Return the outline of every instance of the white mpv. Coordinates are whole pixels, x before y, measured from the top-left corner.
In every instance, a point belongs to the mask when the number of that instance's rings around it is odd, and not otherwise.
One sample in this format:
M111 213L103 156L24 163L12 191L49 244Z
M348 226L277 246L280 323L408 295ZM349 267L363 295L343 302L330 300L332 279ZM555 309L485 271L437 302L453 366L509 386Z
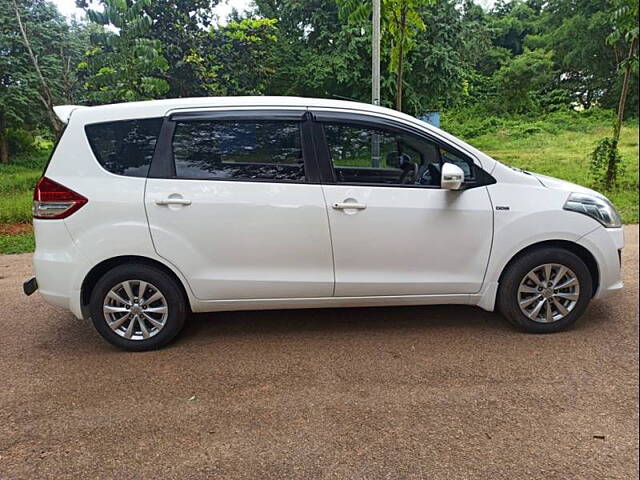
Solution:
M38 289L47 302L69 309L78 318L91 319L99 333L108 341L127 350L147 350L164 345L178 335L189 313L227 310L445 304L473 304L490 311L497 307L509 321L528 332L554 332L573 324L593 298L602 298L622 288L620 257L624 237L619 214L606 198L591 190L563 181L508 167L454 137L415 118L384 108L352 102L288 97L229 97L164 100L91 107L62 106L55 109L67 126L34 193L35 276L23 285L27 295Z

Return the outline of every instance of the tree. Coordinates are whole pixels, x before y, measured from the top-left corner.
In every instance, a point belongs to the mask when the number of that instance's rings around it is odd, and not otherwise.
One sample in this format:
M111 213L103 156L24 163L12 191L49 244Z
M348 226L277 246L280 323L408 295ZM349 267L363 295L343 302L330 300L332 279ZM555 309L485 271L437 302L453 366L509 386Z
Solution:
M522 54L515 57L499 69L494 76L497 91L497 95L495 108L505 112L524 113L537 110L540 105L538 99L544 91L550 87L555 76L553 69L553 52L547 52L540 49L535 50L525 50Z
M638 19L638 0L615 0L612 15L614 30L607 38L607 42L614 46L616 52L616 56L619 60L618 65L618 70L623 72L623 83L618 104L617 124L615 128L615 137L619 139L621 129L625 110L625 105L629 90L632 69L637 69L638 63L638 38L639 34ZM621 48L616 48L619 44L623 44ZM626 55L624 54L625 46L627 51ZM619 50L622 54L622 58L620 57Z
M370 31L352 23L344 22L339 14L338 7L335 0L255 0L256 8L255 17L277 19L278 37L273 53L274 70L269 79L265 93L270 94L329 97L368 101L370 97L370 62L362 62L372 54L370 50L371 42Z
M415 40L416 45L410 58L406 60L405 89L403 96L404 110L413 115L423 115L427 109L438 109L449 108L469 101L469 88L474 79L474 71L477 64L487 56L487 52L491 49L491 37L485 21L483 11L469 1L449 0L441 0L433 6L424 7L421 14L425 24L434 26L418 33Z
M210 79L199 76L200 66L193 60L206 54L204 46L207 42L209 29L213 26L213 10L220 0L155 0L144 6L144 13L153 20L146 37L159 41L162 46L162 53L168 63L168 69L163 76L169 83L168 97L184 97L205 95L210 89L209 85Z
M194 65L199 65L198 73L209 93L217 95L263 95L268 85L269 78L275 71L273 51L277 41L277 34L276 19L249 19L237 21L231 21L225 26L210 29L208 40L204 45L204 56L189 59Z
M565 90L573 101L585 108L589 108L607 96L615 79L615 61L611 49L606 43L606 38L610 31L610 22L607 17L606 8L606 0L577 0L570 6L566 0L551 0L542 12L538 22L538 33L527 37L523 43L530 49L543 49L554 52L554 63L558 76L558 85Z
M389 38L391 46L389 53L389 70L395 74L396 91L395 96L395 109L402 111L405 59L416 45L415 39L419 32L425 30L426 26L421 15L423 8L433 4L435 0L382 0L381 7L382 30ZM338 0L343 16L361 26L370 19L372 12L372 6L371 1L362 2L358 0Z
M539 19L539 12L528 3L521 0L506 2L503 0L495 4L492 12L490 28L492 29L494 37L493 43L497 47L507 49L514 55L519 55L523 53L525 40L527 36L537 31L537 23Z
M79 37L81 29L77 27L71 29L54 5L43 0L12 0L0 3L0 162L5 163L9 161L9 153L8 131L23 127L33 128L46 123L55 134L59 133L62 126L52 110L53 105L63 102L76 93L75 84L74 66L78 51L76 41Z
M27 52L40 87L38 91L38 97L44 106L52 128L58 137L64 127L53 110L54 102L54 95L50 87L43 74L38 58L33 50L29 36L22 21L21 13L16 0L11 0L16 18L16 22L20 32L23 43Z
M90 21L102 27L100 31L91 34L91 48L87 51L85 59L78 67L84 75L88 101L95 103L106 103L161 98L166 95L171 87L164 76L169 67L167 61L161 53L162 47L160 41L152 38L149 32L154 23L145 11L152 4L152 0L101 0L104 11L88 9L87 3L78 3L87 9L87 15Z
M591 171L597 184L608 190L615 186L622 169L622 159L618 150L618 145L623 124L626 101L628 95L632 70L638 67L638 36L639 30L637 21L638 17L638 0L613 0L613 10L610 14L613 30L607 38L607 42L616 48L616 57L618 61L618 70L623 73L623 81L618 103L617 114L613 129L613 136L602 139L591 154ZM617 52L622 51L622 55Z

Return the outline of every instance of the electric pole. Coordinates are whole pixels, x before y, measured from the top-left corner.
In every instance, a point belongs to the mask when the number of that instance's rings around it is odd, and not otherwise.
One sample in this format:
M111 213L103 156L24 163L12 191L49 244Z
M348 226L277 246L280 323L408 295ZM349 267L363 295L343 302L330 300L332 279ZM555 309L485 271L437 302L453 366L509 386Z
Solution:
M380 105L380 63L381 9L381 0L372 0L372 60L372 105ZM372 167L379 168L380 164L380 139L378 133L374 131L372 135Z
M372 0L373 10L372 21L373 25L372 32L372 104L376 105L380 105L380 53L381 21L381 0Z

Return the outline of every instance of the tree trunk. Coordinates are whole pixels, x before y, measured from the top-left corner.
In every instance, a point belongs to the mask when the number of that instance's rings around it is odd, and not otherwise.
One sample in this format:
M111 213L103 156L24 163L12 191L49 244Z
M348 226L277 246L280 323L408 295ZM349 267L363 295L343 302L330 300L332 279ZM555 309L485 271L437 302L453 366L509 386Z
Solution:
M58 138L61 134L64 126L53 110L53 95L40 69L38 60L31 47L31 45L22 21L18 6L16 0L13 0L13 5L17 21L24 45L27 50L33 66L35 70L40 83L42 91L39 97L45 108L52 128Z
M9 163L9 148L7 135L6 128L6 123L5 119L4 114L0 112L0 164L5 164Z
M399 57L398 71L397 75L396 98L396 110L402 111L403 82L403 47L401 44L400 48Z
M631 72L631 60L633 57L637 43L637 39L634 39L631 44L627 60L622 88L619 101L617 121L614 134L616 140L619 140L621 132L623 119L624 119L624 112L626 104L626 99L628 94Z
M403 10L401 18L401 32L399 41L398 68L397 76L396 95L396 111L402 111L403 89L404 45L405 39L406 17L406 12L407 11Z

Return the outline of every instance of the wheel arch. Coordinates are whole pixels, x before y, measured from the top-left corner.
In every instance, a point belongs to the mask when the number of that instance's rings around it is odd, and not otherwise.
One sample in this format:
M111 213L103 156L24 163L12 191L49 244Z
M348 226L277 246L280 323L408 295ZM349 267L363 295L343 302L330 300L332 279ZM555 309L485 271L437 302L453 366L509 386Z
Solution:
M88 307L90 300L91 294L98 280L108 271L120 265L129 264L133 263L147 265L155 267L163 271L176 281L184 296L186 306L191 309L190 297L184 283L177 273L165 264L157 260L148 257L132 255L124 255L110 258L102 261L94 266L86 275L81 286L80 297L83 313L88 312Z
M600 276L598 264L593 254L586 248L574 242L566 240L545 240L530 245L523 248L514 255L511 258L502 269L497 283L500 284L505 274L514 261L532 251L540 249L553 247L567 250L579 257L586 265L590 273L592 281L592 296L597 293L600 282Z

